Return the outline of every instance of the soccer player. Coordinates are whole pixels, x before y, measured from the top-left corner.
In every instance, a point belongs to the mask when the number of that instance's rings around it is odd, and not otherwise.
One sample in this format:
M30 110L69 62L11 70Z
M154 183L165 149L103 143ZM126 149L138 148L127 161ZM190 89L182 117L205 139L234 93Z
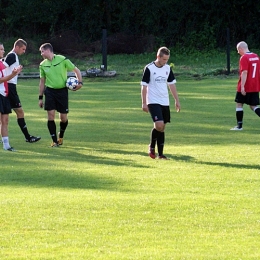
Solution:
M156 158L155 147L157 142L158 154L158 159L168 159L163 153L165 138L165 129L166 123L170 122L170 114L168 86L172 95L175 100L175 107L178 113L180 110L180 104L176 87L176 80L174 75L170 67L167 63L169 59L170 55L170 51L167 47L162 47L158 49L157 55L157 59L144 67L143 76L141 82L141 88L142 110L145 112L149 112L151 116L154 123L152 131L151 131L149 148L148 153L151 158L154 159Z
M10 102L7 96L8 96L8 85L7 81L14 77L20 73L22 69L22 66L18 66L18 67L13 69L10 75L5 76L5 66L1 60L0 62L0 107L1 133L2 137L3 149L9 151L15 151L15 149L14 148L10 146L9 141L8 133L8 129L9 113L11 113L11 109ZM0 43L0 58L3 58L4 52L4 47L2 43Z
M237 52L241 55L239 63L239 75L240 73L239 80L237 86L237 90L235 98L236 106L236 112L237 126L229 130L243 130L242 125L243 127L243 105L245 104L249 105L252 110L260 117L259 99L260 83L260 61L258 55L254 53L249 51L247 43L242 41L237 44Z
M40 70L39 97L39 106L47 110L47 114L48 120L47 125L50 135L52 139L51 147L57 147L63 144L63 140L64 134L68 124L68 117L67 115L69 111L68 104L68 90L66 86L67 74L68 71L73 71L78 81L78 85L76 87L73 91L75 91L81 88L83 84L82 81L82 76L80 71L70 60L63 56L54 54L52 45L49 43L44 43L39 48L41 55L44 59L40 64L39 68ZM59 112L60 124L60 130L57 137L56 129L55 116L55 111ZM43 103L43 95L45 95L45 103Z
M25 121L23 108L19 98L16 85L17 85L17 81L18 75L16 75L16 76L9 80L8 83L9 94L8 97L10 101L11 107L15 112L17 116L17 122L21 130L25 137L25 141L31 143L37 142L42 138L40 137L36 137L29 134L27 126ZM8 53L4 60L4 65L6 66L7 74L11 74L14 68L18 67L19 65L19 60L18 55L21 55L25 53L27 45L26 41L22 39L18 39L14 44L12 51Z

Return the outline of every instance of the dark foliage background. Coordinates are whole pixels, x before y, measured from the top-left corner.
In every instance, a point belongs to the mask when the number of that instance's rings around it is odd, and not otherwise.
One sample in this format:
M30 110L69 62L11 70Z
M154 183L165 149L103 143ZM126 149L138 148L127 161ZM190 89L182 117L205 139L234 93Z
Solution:
M78 35L77 42L81 41L86 44L90 44L101 39L103 27L107 29L109 37L120 34L126 35L137 38L142 41L144 45L151 46L145 42L149 39L153 39L155 45L177 46L183 48L189 48L201 50L207 50L217 48L224 48L226 44L226 32L229 27L231 44L235 45L239 41L246 40L252 48L258 48L260 41L260 28L259 24L260 10L260 1L244 0L231 0L227 1L219 0L163 0L159 1L151 0L126 0L120 1L114 0L12 0L0 0L0 24L1 38L12 37L20 37L28 39L48 40L58 36L62 31L72 31ZM62 42L66 42L66 37Z

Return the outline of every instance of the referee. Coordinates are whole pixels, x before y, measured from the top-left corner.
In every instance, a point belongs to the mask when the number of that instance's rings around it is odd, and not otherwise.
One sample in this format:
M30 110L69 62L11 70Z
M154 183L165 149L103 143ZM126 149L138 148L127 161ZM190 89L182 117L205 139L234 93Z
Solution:
M68 71L73 71L78 81L78 84L74 90L75 91L81 88L83 84L82 81L82 76L80 71L70 60L63 56L54 54L52 45L49 43L44 43L39 48L41 55L44 59L40 64L39 68L40 72L39 95L39 104L40 108L44 108L47 112L48 121L47 125L50 135L52 139L51 147L57 147L63 144L63 139L65 131L68 125L68 117L67 115L69 111L68 104L68 90L66 86L67 74ZM60 124L58 135L56 131L55 114L56 111L59 112ZM45 96L45 104L43 101L43 96Z

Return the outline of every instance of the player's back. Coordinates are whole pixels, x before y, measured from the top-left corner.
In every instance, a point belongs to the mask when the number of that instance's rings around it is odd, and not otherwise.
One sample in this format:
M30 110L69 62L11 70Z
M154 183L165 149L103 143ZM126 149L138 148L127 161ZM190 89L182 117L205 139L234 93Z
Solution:
M245 91L248 92L260 92L260 60L258 55L254 53L250 52L248 52L241 57L240 62L240 73L245 70L247 71L247 79L245 85Z

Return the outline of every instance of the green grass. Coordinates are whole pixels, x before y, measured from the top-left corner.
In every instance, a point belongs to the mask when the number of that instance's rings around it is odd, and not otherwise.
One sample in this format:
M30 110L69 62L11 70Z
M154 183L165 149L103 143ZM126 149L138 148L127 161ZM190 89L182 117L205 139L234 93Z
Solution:
M228 131L236 124L234 98L237 79L232 77L228 78L211 78L198 81L180 77L177 84L182 108L181 113L175 113L172 100L172 121L166 128L165 154L171 159L167 161L153 160L147 156L147 149L152 122L148 114L141 111L140 104L140 80L135 76L133 81L120 81L120 77L113 79L84 79L84 87L77 92L70 92L70 102L69 125L61 148L49 148L51 140L48 133L46 123L46 112L38 107L38 80L19 80L18 88L25 112L27 125L30 133L42 136L42 140L37 143L31 144L25 142L16 122L14 113L10 115L10 142L18 151L14 153L1 151L0 196L1 209L0 220L0 259L124 259L221 259L259 259L260 235L260 206L259 147L260 121L254 113L245 106L244 131L240 132Z

